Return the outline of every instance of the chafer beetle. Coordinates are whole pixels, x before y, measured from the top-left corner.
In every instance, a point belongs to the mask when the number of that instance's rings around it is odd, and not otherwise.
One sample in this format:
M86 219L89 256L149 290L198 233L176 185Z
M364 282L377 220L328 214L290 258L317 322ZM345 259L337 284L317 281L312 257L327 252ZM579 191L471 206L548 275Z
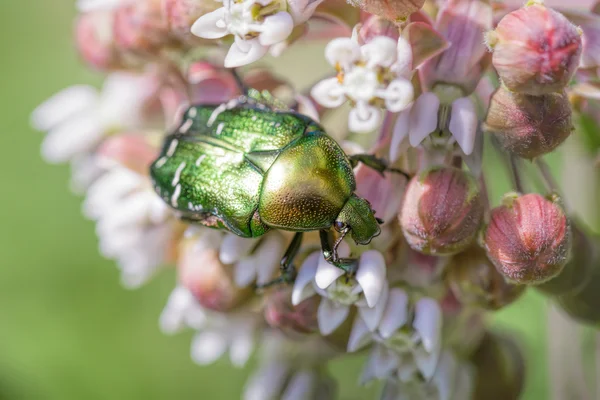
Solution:
M353 168L359 161L382 172L387 168L383 161L367 154L348 157L338 144L326 134L320 125L308 117L288 110L283 111L246 96L226 104L192 106L185 113L178 129L166 138L161 154L151 166L151 174L156 192L186 220L210 227L227 230L242 237L254 238L263 235L271 228L297 232L282 260L282 280L293 280L295 270L292 263L300 247L303 232L319 230L323 255L328 262L352 274L356 267L356 260L338 258L337 246L348 233L357 244L367 244L380 233L380 221L375 215L368 201L355 195L356 184ZM341 235L332 246L331 226Z

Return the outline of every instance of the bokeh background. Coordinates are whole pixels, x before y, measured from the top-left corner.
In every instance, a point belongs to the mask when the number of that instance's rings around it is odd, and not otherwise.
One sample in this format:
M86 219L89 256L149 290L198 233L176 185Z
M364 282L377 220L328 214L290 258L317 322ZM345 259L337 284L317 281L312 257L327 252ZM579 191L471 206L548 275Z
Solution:
M28 122L30 112L35 106L60 89L76 83L100 84L102 77L86 70L79 62L71 43L72 22L75 14L73 0L2 0L0 4L0 388L0 399L237 399L250 368L236 371L224 361L209 367L198 367L189 358L190 333L170 337L159 333L157 320L175 280L173 271L167 270L142 289L130 292L120 286L117 270L111 261L102 259L96 249L94 226L80 215L81 199L70 193L68 186L69 167L45 165L38 152L43 134L32 131ZM493 322L501 329L514 331L526 351L528 362L526 400L548 399L545 315L545 300L535 293L529 293L525 298L497 315ZM362 358L332 364L332 372L342 380L341 399L373 398L376 388L355 389ZM278 67L306 84L313 78L305 76L307 61L313 66L324 62L314 49L297 49L278 60ZM492 188L492 198L498 200L506 187L500 183Z

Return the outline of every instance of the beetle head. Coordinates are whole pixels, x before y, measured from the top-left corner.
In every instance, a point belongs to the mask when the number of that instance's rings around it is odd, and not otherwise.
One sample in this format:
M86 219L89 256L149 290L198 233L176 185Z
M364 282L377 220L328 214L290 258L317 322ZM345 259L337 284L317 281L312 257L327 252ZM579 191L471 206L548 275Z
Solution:
M339 233L349 228L349 233L357 244L364 245L368 244L374 237L378 236L381 232L378 219L374 216L374 212L371 208L371 206L367 200L360 198L353 194L348 200L343 207L335 221L334 227Z

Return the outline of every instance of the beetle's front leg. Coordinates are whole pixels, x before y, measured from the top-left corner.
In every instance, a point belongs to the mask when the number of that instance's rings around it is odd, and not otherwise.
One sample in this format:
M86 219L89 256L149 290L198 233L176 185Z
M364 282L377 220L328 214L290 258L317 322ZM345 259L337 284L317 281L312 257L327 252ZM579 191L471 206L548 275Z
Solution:
M339 258L337 251L337 245L339 245L339 240L332 248L332 238L331 231L327 230L320 230L319 232L323 255L326 261L331 264L341 269L351 276L354 276L358 268L358 259L348 258Z
M370 154L356 154L349 157L351 164L354 167L360 162L369 167L377 171L382 175L386 171L402 174L404 176L408 179L411 177L405 172L399 169L394 168L390 168L386 160L375 156Z
M280 265L280 277L272 281L265 284L256 286L257 289L264 289L279 284L285 284L294 283L296 276L296 269L293 263L300 250L303 236L303 232L297 232L291 242L282 258Z

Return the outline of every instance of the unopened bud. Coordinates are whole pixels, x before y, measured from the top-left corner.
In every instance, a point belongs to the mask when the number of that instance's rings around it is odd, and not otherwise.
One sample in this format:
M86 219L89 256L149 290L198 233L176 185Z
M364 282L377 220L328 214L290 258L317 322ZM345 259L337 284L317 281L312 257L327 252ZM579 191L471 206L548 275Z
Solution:
M485 131L493 133L507 151L520 157L530 159L549 153L562 143L571 133L573 129L572 120L572 110L567 96L564 92L548 94L541 96L533 96L510 91L501 86L492 96L484 127Z
M400 223L405 237L408 243L412 248L425 254L438 255L448 255L457 253L465 249L472 243L478 232L483 218L484 206L477 182L465 171L451 167L434 167L416 176L409 182L401 208Z
M317 295L308 298L295 306L291 302L291 288L280 288L268 295L264 311L265 320L271 327L279 329L285 333L290 334L307 334L319 331L318 330L317 312L321 297Z
M570 252L571 240L569 221L555 196L549 199L537 194L530 194L519 196L514 193L506 196L502 205L492 210L490 222L484 235L484 244L489 258L503 275L511 281L522 284L540 284L558 275L566 264Z
M229 311L241 305L249 299L253 294L252 288L240 288L235 285L232 276L231 267L220 262L218 249L196 246L196 241L193 240L183 244L183 249L178 266L178 273L181 284L189 290L203 307L215 311L224 312Z
M517 299L524 293L526 286L511 284L497 270L486 255L484 250L478 246L473 246L465 251L453 256L447 268L446 279L453 293L461 303L483 308L489 310L497 310L511 303Z
M539 4L532 4L507 14L500 22L495 30L487 34L487 43L494 52L492 62L502 81L510 90L533 95L538 95L561 91L566 87L579 65L582 49L581 31L559 12Z
M521 350L512 338L488 332L481 342L480 346L472 356L472 361L477 370L477 378L472 399L477 400L501 399L505 400L514 399L518 399L524 387L525 361Z

